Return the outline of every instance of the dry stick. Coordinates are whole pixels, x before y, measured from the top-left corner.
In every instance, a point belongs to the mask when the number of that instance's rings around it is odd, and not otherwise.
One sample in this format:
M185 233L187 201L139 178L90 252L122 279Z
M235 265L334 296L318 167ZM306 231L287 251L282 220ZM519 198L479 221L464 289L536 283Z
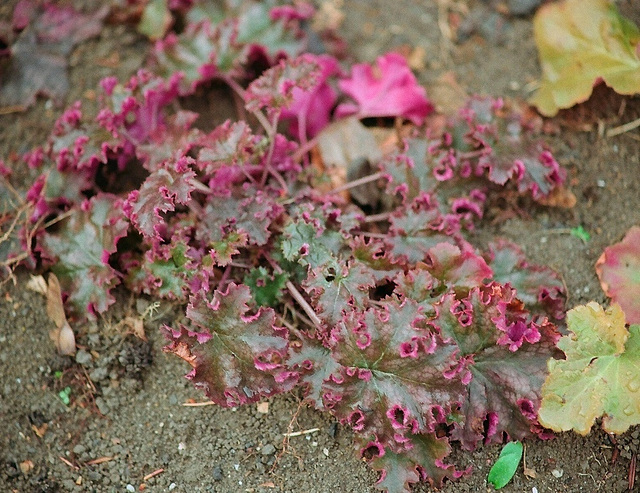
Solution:
M606 138L611 137L619 135L625 133L634 129L640 127L640 118L627 123L611 129L606 132Z
M391 212L387 212L383 213L366 216L363 220L364 223L380 222L389 220L390 216L391 216Z
M369 183L375 181L379 180L385 176L384 172L381 171L376 173L348 182L343 185L339 186L328 192L328 194L334 194Z
M313 309L293 284L291 281L287 281L286 286L290 293L293 297L303 309L307 315L311 320L318 330L322 330L322 323L318 316Z

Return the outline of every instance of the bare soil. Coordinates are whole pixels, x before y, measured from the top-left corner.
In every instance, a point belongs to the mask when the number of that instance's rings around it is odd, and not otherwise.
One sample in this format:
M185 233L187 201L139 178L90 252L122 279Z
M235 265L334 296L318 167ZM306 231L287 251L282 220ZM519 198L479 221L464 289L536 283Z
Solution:
M270 399L268 412L262 414L255 405L233 410L214 407L184 407L183 402L206 400L182 377L188 369L177 358L163 354L159 323L173 323L177 312L170 304L161 304L156 320L146 325L148 345L127 334L117 323L127 311L144 310L151 300L133 298L123 291L116 307L97 324L77 327L80 350L76 359L58 357L47 333L51 327L42 297L24 288L29 274L21 271L16 285L6 285L0 295L0 492L114 492L135 491L296 493L373 492L376 475L355 455L349 430L306 406L293 394ZM480 246L499 235L520 243L531 262L549 265L562 274L569 293L568 308L592 300L605 303L593 266L605 246L620 240L630 226L640 224L640 134L636 131L605 139L600 131L640 117L640 101L599 89L594 98L579 108L562 113L555 121L560 131L550 142L557 160L570 171L569 185L579 202L570 211L535 206L509 219L491 220L501 216L491 214L473 240ZM468 9L482 21L491 1L331 0L346 15L341 31L355 60L370 61L390 49L424 49L423 66L417 74L431 92L440 75L453 70L463 90L496 96L525 97L539 73L530 17L492 17L486 29L461 43L453 43L442 29L447 4L453 17L458 9ZM548 441L526 441L526 466L535 471L535 477L525 477L522 466L504 492L626 492L631 452L638 449L638 427L617 439L622 453L618 455L613 439L596 428L587 438L568 433ZM92 92L100 78L114 73L123 80L143 63L148 45L130 26L107 26L99 38L80 45L72 55L70 75L73 88L68 100L82 99L90 105ZM43 142L61 109L42 99L28 112L0 116L0 156L24 152ZM471 453L456 448L451 458L460 468L473 467L469 476L443 487L446 493L493 491L486 483L486 474L500 452L500 446L488 446ZM636 23L640 18L640 4L623 0L619 5ZM567 232L580 224L593 236L585 243ZM70 385L72 405L63 404L57 392ZM283 432L314 429L309 433L284 441ZM10 19L12 1L0 7L0 19ZM29 170L18 170L26 185L31 178ZM202 112L197 100L189 102L190 108ZM414 491L431 491L428 485L419 485ZM27 461L34 467L23 473Z

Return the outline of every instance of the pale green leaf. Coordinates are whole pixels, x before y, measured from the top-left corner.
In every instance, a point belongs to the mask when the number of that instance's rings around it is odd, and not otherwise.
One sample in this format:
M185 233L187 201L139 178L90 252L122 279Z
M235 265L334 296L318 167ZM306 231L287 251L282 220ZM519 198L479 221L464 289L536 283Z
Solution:
M523 447L522 443L518 441L506 443L497 460L490 470L488 476L487 481L493 485L497 489L504 487L513 477L522 458L523 452Z
M605 311L599 304L592 302L569 311L567 316L568 328L573 334L561 338L557 345L566 354L566 360L549 360L549 375L542 389L543 398L538 416L541 424L555 431L573 430L583 435L589 432L596 418L603 416L603 428L610 433L623 433L631 426L640 424L640 325L632 325L626 329L624 314L617 303Z
M606 0L566 0L558 3L549 3L539 10L534 20L534 33L543 73L540 88L530 101L546 116L553 116L561 109L568 108L577 103L586 101L591 95L594 84L599 78L620 94L640 94L640 60L636 46L640 38L640 33L635 25L621 16L613 3Z

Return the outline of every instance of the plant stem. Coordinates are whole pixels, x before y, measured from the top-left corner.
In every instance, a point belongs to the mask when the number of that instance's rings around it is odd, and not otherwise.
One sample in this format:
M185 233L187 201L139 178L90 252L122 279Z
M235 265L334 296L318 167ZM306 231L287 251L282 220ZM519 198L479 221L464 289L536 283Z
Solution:
M286 286L290 293L302 308L307 315L311 320L318 330L322 330L322 323L317 314L293 284L291 281L287 281Z
M366 176L346 183L328 192L328 194L334 194L372 182L379 180L385 176L384 172L380 171L371 175Z

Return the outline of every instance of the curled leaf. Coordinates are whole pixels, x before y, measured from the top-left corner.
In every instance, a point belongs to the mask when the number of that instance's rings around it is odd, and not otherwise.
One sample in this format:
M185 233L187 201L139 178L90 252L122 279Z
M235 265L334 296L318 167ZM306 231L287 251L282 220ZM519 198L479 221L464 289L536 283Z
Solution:
M51 272L48 279L48 286L46 294L47 298L47 314L57 327L50 331L50 338L54 341L56 348L61 355L74 355L76 350L75 336L67 321L64 309L60 285L57 276Z

